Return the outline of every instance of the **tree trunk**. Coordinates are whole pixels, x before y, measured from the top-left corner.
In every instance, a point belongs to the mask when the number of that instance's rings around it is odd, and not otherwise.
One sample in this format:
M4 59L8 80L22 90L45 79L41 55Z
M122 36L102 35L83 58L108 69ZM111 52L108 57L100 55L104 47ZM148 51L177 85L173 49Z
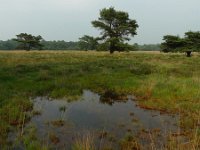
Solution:
M109 47L110 53L111 54L113 54L116 49L115 43L112 43L111 41L110 45L110 49Z
M110 54L113 54L114 52L115 51L110 49Z
M186 55L187 57L191 57L192 51L186 51Z

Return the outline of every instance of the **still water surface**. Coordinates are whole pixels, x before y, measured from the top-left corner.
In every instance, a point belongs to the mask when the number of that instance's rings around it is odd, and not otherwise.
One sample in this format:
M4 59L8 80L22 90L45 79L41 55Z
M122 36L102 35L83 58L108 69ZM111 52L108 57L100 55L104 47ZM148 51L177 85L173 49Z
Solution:
M37 129L38 134L40 139L45 143L52 146L53 148L64 149L69 149L72 144L78 139L88 135L94 139L97 149L100 149L100 147L114 147L116 150L119 146L119 141L127 135L132 135L138 138L138 141L143 145L148 145L155 131L160 134L156 134L156 146L158 147L163 146L166 140L167 136L169 132L176 132L179 128L175 125L178 121L178 117L165 114L161 114L157 111L153 111L142 109L137 107L136 103L133 99L133 97L129 96L128 100L124 101L117 100L113 103L101 102L100 95L87 90L85 90L80 100L72 102L68 102L65 100L50 100L45 97L38 97L33 100L34 104L34 110L40 112L42 114L34 116L31 120L29 124L34 125ZM52 144L51 140L49 140L49 135L51 134L55 135L59 140L56 144ZM64 120L64 126L57 126L52 123L59 120Z

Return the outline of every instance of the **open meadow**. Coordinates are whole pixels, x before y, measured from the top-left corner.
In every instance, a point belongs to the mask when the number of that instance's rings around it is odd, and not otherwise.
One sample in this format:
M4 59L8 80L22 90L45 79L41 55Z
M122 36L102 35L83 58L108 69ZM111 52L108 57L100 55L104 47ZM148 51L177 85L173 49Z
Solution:
M190 59L183 54L168 54L156 52L125 52L110 54L107 52L83 51L2 51L0 53L0 148L16 147L14 145L22 145L27 149L49 149L51 145L41 141L37 137L37 128L27 130L26 126L34 115L40 115L43 113L34 111L34 102L31 100L40 97L46 97L50 99L61 99L70 102L74 102L79 99L86 90L96 93L102 97L104 102L112 105L117 100L125 101L128 95L132 95L137 106L142 109L149 111L156 111L162 114L178 116L177 125L178 131L170 134L168 139L164 146L160 145L159 149L192 149L196 150L200 148L200 54L194 54ZM121 149L131 149L135 147L142 149L140 142L135 142L135 137L130 138L130 131L129 138L124 138L121 142L115 141L115 143L120 143ZM82 143L86 149L95 149L90 144L92 136L86 138L85 143L81 140L77 140L70 149L80 149ZM49 134L50 141L56 145L60 140L55 134ZM59 126L65 123L61 120L53 123ZM108 132L102 132L101 137L107 136ZM156 149L157 145L152 144L150 149ZM65 107L60 107L59 110L65 112ZM185 140L179 140L183 135ZM152 139L151 143L155 143Z

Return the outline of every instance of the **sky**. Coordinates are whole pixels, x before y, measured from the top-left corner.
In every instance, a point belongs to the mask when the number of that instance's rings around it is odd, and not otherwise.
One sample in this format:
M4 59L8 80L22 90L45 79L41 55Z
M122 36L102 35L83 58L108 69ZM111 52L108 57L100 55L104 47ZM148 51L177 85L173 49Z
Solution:
M121 10L129 13L131 19L135 19L139 25L137 32L137 36L133 37L130 43L149 44L154 44L162 42L162 37L166 34L183 36L186 31L200 31L200 0L120 0L49 0L0 0L0 40L5 40L13 38L20 33L29 33L35 35L41 35L46 40L54 40L77 41L79 37L85 35L99 36L100 31L92 27L91 22L99 17L99 11L103 8L115 7L116 10Z

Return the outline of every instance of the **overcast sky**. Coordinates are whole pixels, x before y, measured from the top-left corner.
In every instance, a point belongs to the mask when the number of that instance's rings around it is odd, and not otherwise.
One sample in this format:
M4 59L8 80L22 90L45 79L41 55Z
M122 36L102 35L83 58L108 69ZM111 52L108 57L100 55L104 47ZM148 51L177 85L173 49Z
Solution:
M0 0L0 40L5 40L13 38L17 33L26 32L35 35L41 35L46 40L54 40L77 41L79 37L85 34L96 36L98 36L99 31L93 28L90 21L97 19L99 15L99 10L103 8L112 6L119 10L125 11L129 13L131 19L136 19L139 25L137 32L139 34L131 40L131 43L141 43L139 44L157 43L161 42L163 35L170 34L183 36L184 32L191 30L196 31L200 31L200 0Z

